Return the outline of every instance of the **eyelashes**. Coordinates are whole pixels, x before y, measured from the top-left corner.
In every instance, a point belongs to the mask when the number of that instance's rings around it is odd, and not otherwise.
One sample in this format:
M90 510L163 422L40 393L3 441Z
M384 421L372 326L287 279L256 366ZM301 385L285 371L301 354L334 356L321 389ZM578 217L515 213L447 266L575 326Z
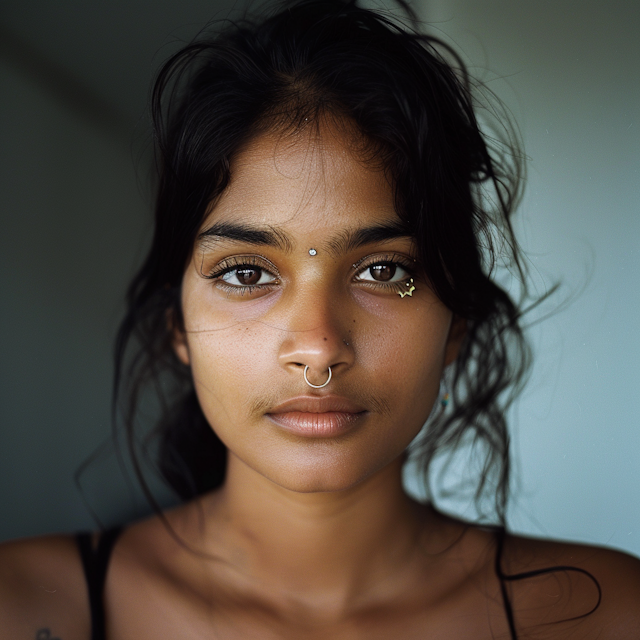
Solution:
M207 274L201 273L203 277L214 281L218 287L231 294L249 294L258 288L263 290L272 288L280 283L280 277L277 268L273 263L262 256L253 254L234 256L223 260L215 266L213 270Z
M397 292L404 291L406 285L412 277L416 277L416 261L400 254L393 253L391 254L376 254L365 257L353 265L356 274L353 280L367 286L382 287Z
M230 295L250 295L257 291L267 293L281 284L280 274L276 266L264 256L249 254L229 257L221 261L207 274L201 272L201 276L214 282L215 286ZM383 292L396 292L405 291L406 285L412 277L416 277L417 261L404 255L395 253L384 253L367 255L351 266L353 270L352 281L359 286Z

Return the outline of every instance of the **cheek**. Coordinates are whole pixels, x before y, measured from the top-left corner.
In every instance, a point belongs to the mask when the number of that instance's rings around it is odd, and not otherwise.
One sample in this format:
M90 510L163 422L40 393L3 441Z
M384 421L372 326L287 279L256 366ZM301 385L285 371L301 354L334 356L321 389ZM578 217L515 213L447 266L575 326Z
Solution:
M238 323L230 327L213 331L201 331L190 334L188 339L192 361L192 366L195 376L196 371L208 371L210 374L247 380L258 371L265 360L269 359L274 360L275 356L271 352L272 341L269 335L270 331L259 323Z
M258 380L266 378L263 374L269 362L275 359L269 348L270 341L264 336L264 327L258 323L239 323L223 329L191 331L188 336L191 369L197 394L204 413L214 427L218 426L224 415L235 424L239 421L252 395L261 390L256 388Z
M392 368L404 371L403 378L414 377L421 379L435 371L439 377L444 364L448 335L452 317L451 312L431 294L423 293L423 300L407 300L379 301L362 297L358 302L365 312L359 327L357 318L354 322L352 330L360 337L360 347L368 359L374 357L387 363L386 368Z
M185 320L191 365L195 381L202 383L205 377L216 378L219 383L229 378L231 385L238 379L246 378L260 361L265 354L264 346L269 341L264 334L266 328L259 320L264 315L265 300L261 299L247 302L230 301L214 291L211 283L202 280L190 270L184 276L182 306ZM273 304L273 297L266 302Z
M368 318L354 337L359 345L359 359L365 371L370 372L373 377L372 384L385 387L380 390L394 400L395 409L404 419L414 421L421 426L428 416L438 393L440 381L444 367L448 334L452 315L438 300L402 301L403 305L384 306L380 304L368 310Z

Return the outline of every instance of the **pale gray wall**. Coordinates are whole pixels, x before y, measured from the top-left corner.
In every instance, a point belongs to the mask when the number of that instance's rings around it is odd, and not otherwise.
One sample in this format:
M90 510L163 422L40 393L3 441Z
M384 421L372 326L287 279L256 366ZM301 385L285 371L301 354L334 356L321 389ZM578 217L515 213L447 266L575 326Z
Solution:
M491 89L507 103L520 127L528 156L529 183L517 224L519 239L529 254L533 278L541 291L558 279L563 284L559 292L533 318L555 309L554 315L529 331L537 358L530 383L513 415L514 453L521 480L511 512L512 526L521 531L620 547L640 555L640 303L640 34L640 4L631 0L602 3L595 0L516 1L510 0L444 0L423 3L422 17L432 22L443 38L461 49L474 74L488 81Z
M474 68L511 107L522 131L529 161L529 185L517 227L539 287L560 278L564 287L545 309L576 293L571 303L531 331L537 358L532 380L514 415L514 449L522 480L512 511L512 524L519 530L616 546L640 554L640 415L637 326L640 309L637 288L640 281L640 141L639 18L635 2L514 1L442 0L423 5L422 13L445 38L461 47ZM114 110L92 109L90 99L81 107L5 56L0 65L0 285L2 305L0 320L0 538L91 526L91 519L72 483L72 473L108 432L111 341L121 308L121 295L143 245L146 209L144 173L141 187L136 183L130 142L135 124L136 97L122 116ZM117 476L117 465L112 456L94 467L87 477L87 498L108 523L137 510Z
M159 4L153 0L119 3L79 0L24 0L0 3L0 427L0 539L95 527L94 513L107 525L150 511L134 484L123 479L118 458L109 444L113 337L122 314L125 289L144 253L150 232L149 128L146 104L151 77L161 62L217 15L228 13L227 0L196 0ZM74 485L74 473L100 447L100 454L82 476L82 494Z
M73 484L73 471L109 432L109 391L112 377L111 354L114 331L122 310L122 295L141 244L145 205L137 185L127 139L90 112L74 109L4 60L0 60L0 201L2 206L0 240L0 283L2 311L0 321L0 536L7 537L90 526L90 519Z

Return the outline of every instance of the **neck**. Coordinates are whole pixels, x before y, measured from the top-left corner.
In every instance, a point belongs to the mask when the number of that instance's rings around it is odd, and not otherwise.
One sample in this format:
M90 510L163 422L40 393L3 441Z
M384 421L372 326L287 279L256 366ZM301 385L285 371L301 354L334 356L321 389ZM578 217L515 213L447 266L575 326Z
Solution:
M340 602L342 607L362 597L367 585L377 585L391 576L402 577L399 567L409 566L416 553L425 510L405 495L402 485L402 460L397 460L355 487L337 492L301 493L284 489L254 471L231 454L224 487L211 497L205 509L208 525L205 529L212 552L219 556L221 549L229 562L245 577L270 585L281 593L304 594L315 603Z

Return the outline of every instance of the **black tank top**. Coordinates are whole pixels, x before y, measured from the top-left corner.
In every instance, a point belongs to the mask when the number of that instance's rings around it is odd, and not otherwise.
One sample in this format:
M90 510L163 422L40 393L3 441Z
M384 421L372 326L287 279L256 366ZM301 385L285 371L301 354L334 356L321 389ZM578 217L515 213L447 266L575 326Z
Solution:
M75 535L81 558L88 590L91 618L91 640L106 640L105 616L103 595L106 576L111 553L122 528L118 527L102 533L94 550L92 543L92 534L83 532Z
M88 589L91 618L91 640L106 640L105 615L103 593L110 556L122 528L118 527L102 533L94 550L92 543L92 533L80 533L76 536ZM498 529L497 534L497 547L495 563L495 571L500 583L501 590L505 612L512 640L517 640L513 611L506 587L506 581L528 577L542 572L537 571L515 576L510 576L503 573L501 563L505 531Z

